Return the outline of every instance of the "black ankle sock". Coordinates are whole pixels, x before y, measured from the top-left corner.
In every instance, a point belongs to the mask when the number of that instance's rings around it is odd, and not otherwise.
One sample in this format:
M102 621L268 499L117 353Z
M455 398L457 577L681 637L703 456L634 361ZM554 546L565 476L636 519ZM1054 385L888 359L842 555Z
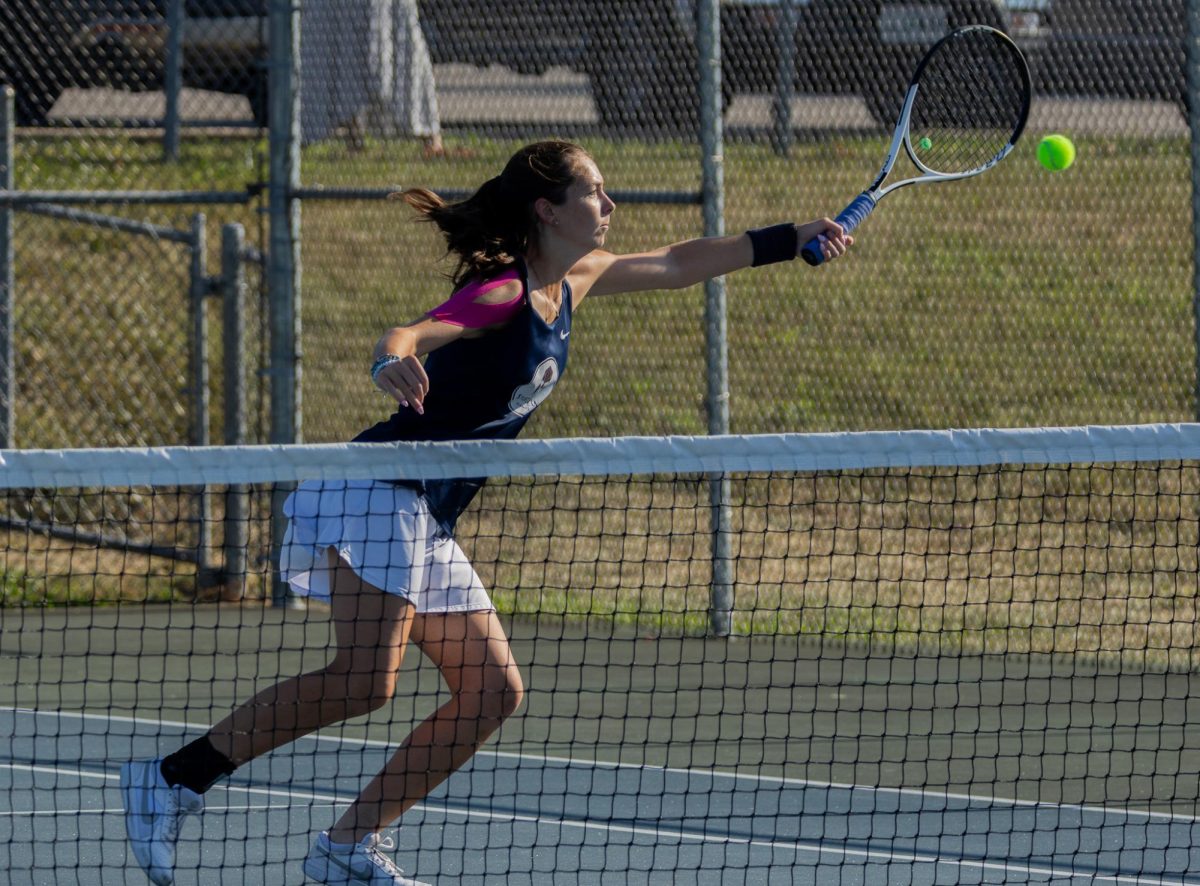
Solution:
M203 736L163 759L161 766L161 773L169 786L182 785L199 794L203 794L219 779L232 773L236 768L232 761L213 747L207 736Z

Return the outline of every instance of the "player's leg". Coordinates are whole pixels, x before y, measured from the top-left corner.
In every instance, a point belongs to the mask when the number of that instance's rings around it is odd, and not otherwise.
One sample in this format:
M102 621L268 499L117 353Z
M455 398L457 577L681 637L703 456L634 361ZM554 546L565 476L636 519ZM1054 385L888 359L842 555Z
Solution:
M336 645L335 657L321 669L290 678L258 693L211 729L207 736L213 747L237 766L323 727L371 712L389 701L394 693L403 652L413 622L414 608L405 598L384 592L365 582L330 550L329 566L333 571L331 613Z
M411 638L440 670L451 697L414 730L384 767L330 831L331 840L349 842L361 840L391 824L468 760L480 746L519 706L525 689L506 636L494 610L483 611L417 614Z
M494 611L465 613L416 615L410 637L439 668L451 692L450 700L419 725L330 830L319 835L304 863L304 873L317 882L342 886L358 883L387 884L391 886L427 886L419 880L407 878L387 853L395 844L380 833L471 757L477 748L520 703L522 688L508 645Z
M181 817L203 811L202 793L241 764L317 729L375 709L392 698L402 655L412 624L414 608L405 598L385 593L363 581L330 550L327 566L331 571L331 610L336 646L335 656L324 668L286 680L257 694L199 739L163 759L135 761L123 765L121 783L125 805L127 830L135 856L155 884L172 883L176 845Z

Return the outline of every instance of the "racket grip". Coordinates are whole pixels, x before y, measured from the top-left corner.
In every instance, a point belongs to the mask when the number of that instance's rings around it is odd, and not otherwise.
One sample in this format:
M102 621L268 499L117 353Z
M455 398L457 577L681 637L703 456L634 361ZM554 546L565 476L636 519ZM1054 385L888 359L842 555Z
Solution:
M845 233L849 233L859 226L875 208L877 200L868 193L864 192L848 205L835 219L842 227ZM824 262L824 256L821 249L821 244L818 238L813 238L802 249L800 254L807 263L812 266L818 266Z

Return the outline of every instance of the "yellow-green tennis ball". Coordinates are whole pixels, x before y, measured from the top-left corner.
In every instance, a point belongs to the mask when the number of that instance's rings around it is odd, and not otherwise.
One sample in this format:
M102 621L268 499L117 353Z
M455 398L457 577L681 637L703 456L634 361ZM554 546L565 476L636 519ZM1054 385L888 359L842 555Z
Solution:
M932 144L931 140L927 137L923 137L918 144L919 148L923 151L927 151L931 149Z
M1074 162L1076 155L1076 149L1071 140L1065 136L1060 134L1049 135L1042 139L1037 148L1037 157L1042 166L1051 171L1060 171L1069 168Z

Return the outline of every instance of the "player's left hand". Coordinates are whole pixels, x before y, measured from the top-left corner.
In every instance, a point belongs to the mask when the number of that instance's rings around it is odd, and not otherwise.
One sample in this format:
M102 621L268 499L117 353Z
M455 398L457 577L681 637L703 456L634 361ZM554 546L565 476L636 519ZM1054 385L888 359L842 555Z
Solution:
M803 224L797 225L798 251L814 238L820 243L824 259L828 261L843 255L854 242L853 236L845 233L840 224L828 218L822 218Z
M403 407L410 407L419 414L424 414L423 401L429 390L429 380L422 363L414 354L407 354L400 359L386 365L379 371L376 381L378 388L391 396Z

